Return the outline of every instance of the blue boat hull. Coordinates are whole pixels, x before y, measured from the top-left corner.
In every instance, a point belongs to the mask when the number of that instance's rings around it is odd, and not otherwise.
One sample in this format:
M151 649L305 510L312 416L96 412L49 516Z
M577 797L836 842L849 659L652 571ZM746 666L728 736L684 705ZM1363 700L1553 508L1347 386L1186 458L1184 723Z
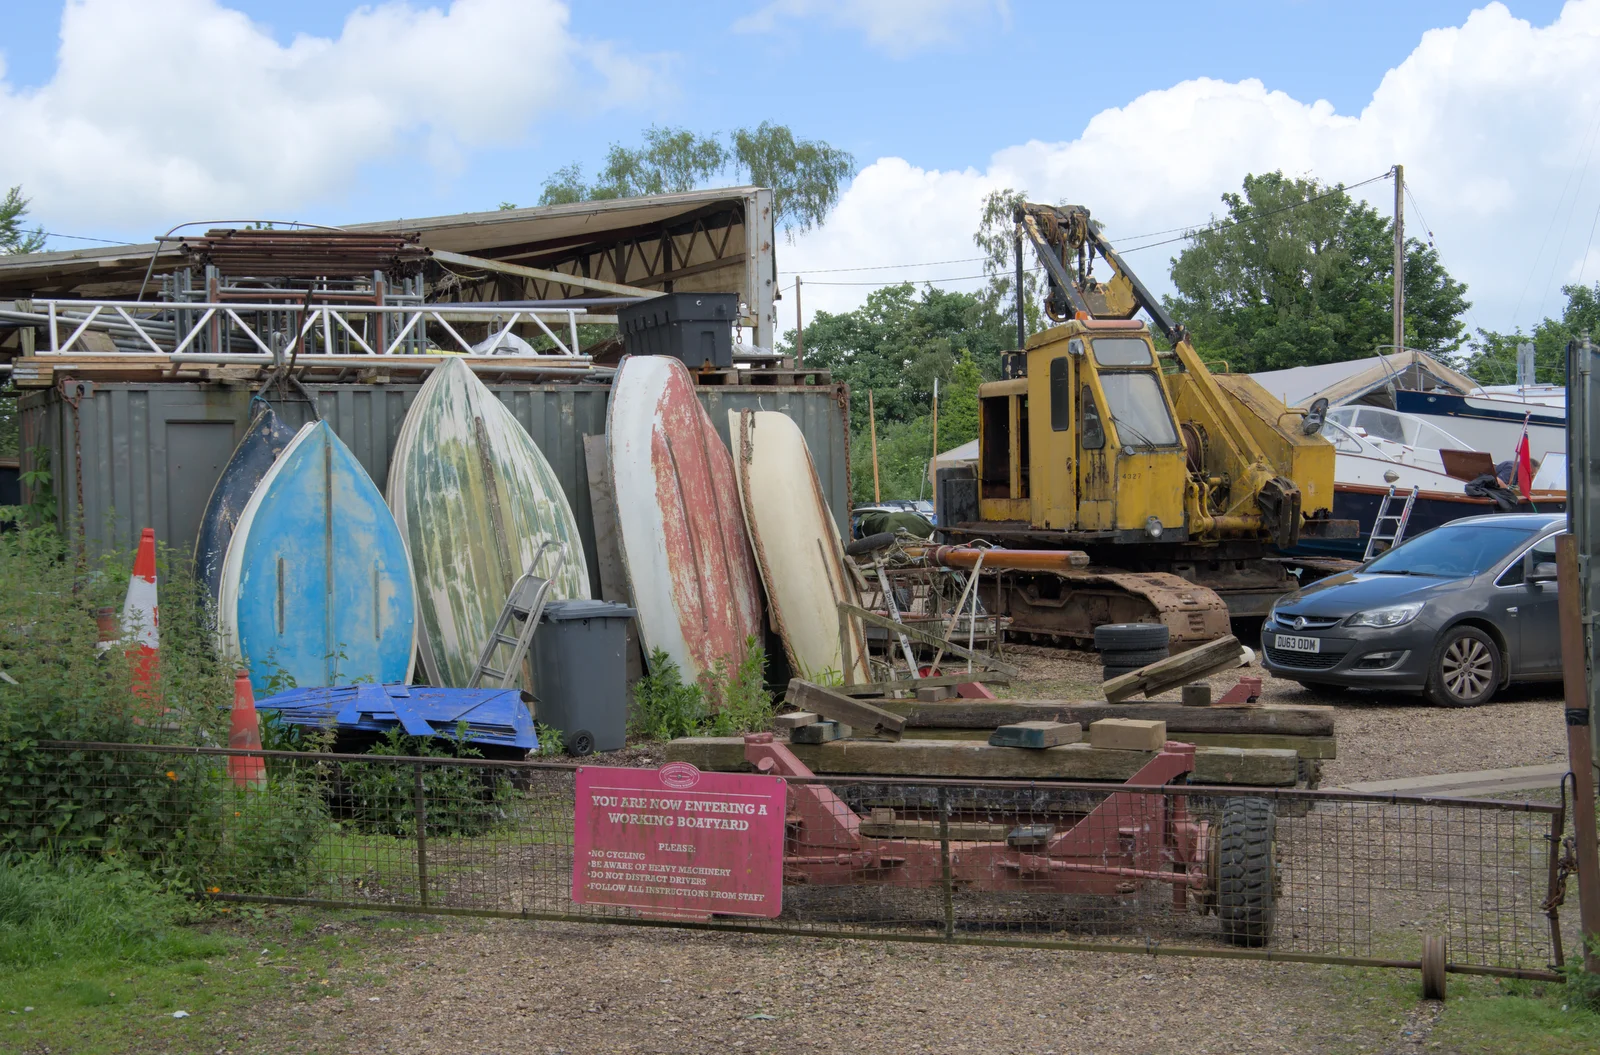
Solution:
M324 422L305 426L263 479L240 520L227 556L220 593L225 645L247 664L253 686L258 693L294 687L409 682L415 642L415 593L408 555L388 506L356 458Z
M196 574L204 584L213 603L217 600L226 556L238 519L261 481L278 457L294 438L295 432L278 417L270 407L265 407L254 417L214 486L199 527L194 554Z

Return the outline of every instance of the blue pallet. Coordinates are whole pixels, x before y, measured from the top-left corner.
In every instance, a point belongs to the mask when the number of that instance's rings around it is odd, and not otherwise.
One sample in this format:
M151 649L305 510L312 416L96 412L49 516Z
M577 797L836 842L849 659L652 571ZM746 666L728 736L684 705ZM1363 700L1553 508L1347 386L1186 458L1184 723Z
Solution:
M285 724L385 734L397 725L410 735L455 738L460 727L463 742L531 751L539 747L532 716L522 692L516 689L464 689L421 686L360 684L343 686L298 688L277 694L257 702L258 711L274 711Z

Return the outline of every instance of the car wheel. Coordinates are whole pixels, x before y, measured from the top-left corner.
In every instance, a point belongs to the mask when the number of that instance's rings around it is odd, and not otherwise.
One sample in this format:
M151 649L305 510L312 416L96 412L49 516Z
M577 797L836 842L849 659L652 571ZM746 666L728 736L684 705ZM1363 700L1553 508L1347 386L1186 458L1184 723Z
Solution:
M1488 703L1498 689L1501 680L1503 659L1495 642L1484 630L1470 626L1459 626L1447 632L1436 646L1425 692L1429 701L1439 706L1456 707L1472 707Z

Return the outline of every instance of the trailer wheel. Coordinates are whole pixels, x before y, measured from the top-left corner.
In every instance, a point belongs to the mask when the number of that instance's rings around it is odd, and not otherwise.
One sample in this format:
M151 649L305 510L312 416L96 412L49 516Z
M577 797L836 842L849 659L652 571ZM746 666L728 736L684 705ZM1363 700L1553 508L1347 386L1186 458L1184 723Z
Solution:
M1265 945L1271 936L1275 907L1275 807L1270 799L1237 797L1224 800L1221 818L1215 834L1217 848L1216 869L1213 877L1217 892L1217 907L1224 939L1235 945L1254 947Z

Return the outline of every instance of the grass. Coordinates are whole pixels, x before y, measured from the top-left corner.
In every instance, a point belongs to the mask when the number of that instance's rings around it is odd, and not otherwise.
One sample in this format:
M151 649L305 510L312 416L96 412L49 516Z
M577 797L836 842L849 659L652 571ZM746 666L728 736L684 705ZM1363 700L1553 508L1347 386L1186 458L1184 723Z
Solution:
M339 997L353 971L365 970L368 948L387 931L423 929L434 925L401 916L292 912L233 905L201 906L167 892L136 871L105 867L61 867L33 858L0 863L0 1051L70 1051L84 1055L163 1050L215 1052L230 1036L252 1030L260 1009Z

